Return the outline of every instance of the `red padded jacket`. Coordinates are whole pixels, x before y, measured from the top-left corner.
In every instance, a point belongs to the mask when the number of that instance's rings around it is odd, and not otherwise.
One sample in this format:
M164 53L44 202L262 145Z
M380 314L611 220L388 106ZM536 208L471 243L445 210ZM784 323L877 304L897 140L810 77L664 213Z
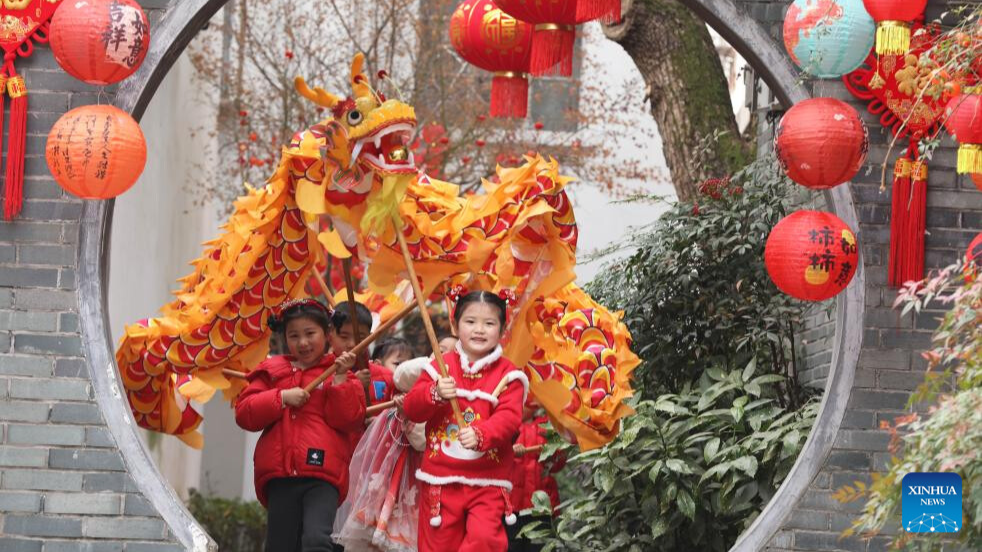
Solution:
M337 386L331 377L313 391L307 403L299 408L282 406L281 391L305 386L333 364L335 357L328 353L319 364L306 369L295 367L290 356L278 356L269 358L248 374L249 386L239 395L235 408L236 424L249 431L262 431L254 456L254 477L256 493L261 504L266 505L265 485L270 479L288 477L313 477L327 481L338 489L341 501L346 496L348 481L348 466L352 453L349 434L361 428L365 414L365 394L361 383L352 376Z

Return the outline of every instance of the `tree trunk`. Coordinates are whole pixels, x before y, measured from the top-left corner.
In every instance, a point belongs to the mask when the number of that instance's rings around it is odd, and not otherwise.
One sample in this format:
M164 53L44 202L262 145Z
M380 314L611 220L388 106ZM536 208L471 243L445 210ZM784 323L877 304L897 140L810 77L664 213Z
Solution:
M621 45L632 58L644 79L649 91L652 113L662 138L664 154L678 197L682 200L691 200L697 195L699 184L706 179L726 176L743 167L750 160L750 148L741 138L732 109L728 86L717 52L705 23L685 7L674 0L622 0L623 19L619 25L604 26L605 36Z

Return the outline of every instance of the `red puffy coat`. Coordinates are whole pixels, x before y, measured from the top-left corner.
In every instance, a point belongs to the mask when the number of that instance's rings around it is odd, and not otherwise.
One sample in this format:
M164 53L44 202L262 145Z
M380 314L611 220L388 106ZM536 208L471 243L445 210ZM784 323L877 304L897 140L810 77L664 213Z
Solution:
M341 501L346 496L348 481L348 466L352 453L348 434L361 428L365 414L365 394L361 383L353 377L336 386L330 378L313 391L307 403L300 408L282 407L281 390L305 386L333 364L335 357L328 353L318 365L305 369L294 367L290 355L269 358L248 374L249 386L239 395L235 408L236 424L249 431L263 431L254 454L255 490L260 503L266 505L265 485L270 479L286 477L312 477L327 481L338 489Z
M459 429L448 401L434 401L433 390L439 375L434 363L426 366L404 402L404 410L408 419L417 423L425 423L428 443L420 469L416 473L417 479L431 485L444 485L457 483L478 487L500 487L508 491L513 487L510 478L513 462L513 443L521 422L522 405L525 401L528 378L508 360L501 356L501 347L471 366L459 347L443 356L449 374L456 382L458 403L464 417L477 434L480 442L477 451L464 449L458 439ZM493 393L503 381L503 390L497 397Z
M558 485L551 474L558 472L565 464L565 458L560 451L556 456L543 462L539 461L539 453L535 452L516 457L512 474L513 489L511 496L512 505L517 511L532 508L532 496L535 491L541 490L547 493L555 510L559 503ZM539 425L547 422L547 418L543 415L522 423L516 443L527 447L546 444L546 431Z

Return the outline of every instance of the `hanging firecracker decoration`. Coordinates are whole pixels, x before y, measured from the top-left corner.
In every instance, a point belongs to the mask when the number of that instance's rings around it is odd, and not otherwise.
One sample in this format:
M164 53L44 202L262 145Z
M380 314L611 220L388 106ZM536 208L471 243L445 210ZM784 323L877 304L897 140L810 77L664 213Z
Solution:
M782 118L775 132L775 152L784 171L794 182L812 189L827 189L851 180L857 173L865 161L869 146L867 128L855 110L844 102L831 98L815 98L802 101L792 106Z
M149 46L149 27L147 17L138 3L133 0L88 0L84 2L67 2L51 17L50 42L55 59L66 72L78 79L90 84L103 86L121 81L137 70L144 59Z
M858 266L858 243L852 231L841 219L830 213L802 210L791 214L779 221L768 237L765 248L765 266L772 280L781 291L796 298L808 301L821 301L835 296L848 286Z
M876 29L875 50L877 54L898 55L906 53L910 49L912 21L921 19L928 0L862 0L866 10L876 22Z
M533 26L530 65L530 71L533 76L556 74L569 77L572 73L574 45L576 36L577 13L576 8L580 0L555 0L547 2L526 2L522 0L497 0L496 4L506 13Z
M147 151L144 136L137 122L127 113L113 106L103 105L87 105L72 110L64 114L53 126L48 136L46 146L46 158L47 164L56 182L69 192L83 199L106 199L115 197L126 191L137 181L145 166Z
M490 0L478 0L474 2L466 1L458 6L451 18L449 31L451 43L460 56L469 63L494 74L491 90L490 113L492 117L523 117L527 116L528 96L528 75L530 59L532 26L505 13Z
M4 92L10 97L9 117L10 121L7 136L6 166L4 173L4 218L12 219L21 211L23 200L23 182L27 111L28 107L27 89L23 78L17 74L14 64L17 58L31 56L35 44L47 42L50 19L59 5L61 0L20 0L0 3L0 20L3 30L0 34L0 44L4 51L4 62L0 74L0 134L3 128Z
M785 46L794 63L806 73L819 78L837 78L854 70L861 65L874 45L875 35L875 24L865 9L861 0L794 0L786 14L783 29Z
M977 173L982 173L982 87L976 86L966 89L964 94L952 98L948 103L945 110L946 118L944 123L950 134L960 143L957 159L957 170L958 174Z

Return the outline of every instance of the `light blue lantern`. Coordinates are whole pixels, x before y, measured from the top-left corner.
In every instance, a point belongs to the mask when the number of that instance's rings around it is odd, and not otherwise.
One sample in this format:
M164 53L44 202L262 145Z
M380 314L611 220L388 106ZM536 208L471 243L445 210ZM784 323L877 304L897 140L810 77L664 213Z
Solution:
M857 69L868 56L874 44L876 29L875 22L867 12L862 0L794 0L786 14L784 24L784 39L786 48L795 64L808 74L820 78L838 78Z

